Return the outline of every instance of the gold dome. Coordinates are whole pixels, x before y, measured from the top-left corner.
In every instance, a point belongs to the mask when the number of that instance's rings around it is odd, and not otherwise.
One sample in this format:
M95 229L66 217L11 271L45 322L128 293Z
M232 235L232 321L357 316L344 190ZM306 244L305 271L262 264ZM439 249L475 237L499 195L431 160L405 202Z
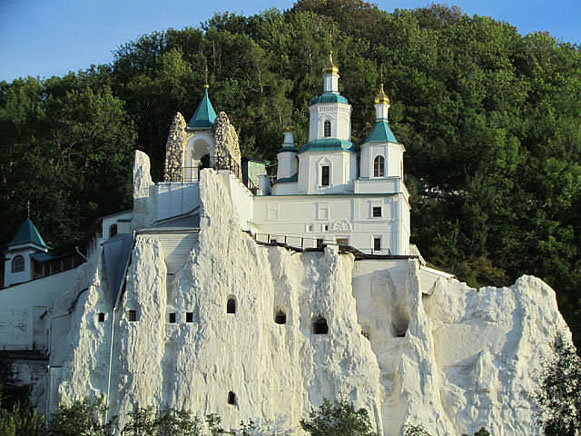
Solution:
M388 97L385 92L383 87L383 83L381 83L380 89L375 99L375 103L378 104L390 104L390 102Z
M333 59L332 57L333 53L332 49L329 53L329 60L327 66L323 69L323 73L328 74L338 74L339 70L337 66L333 63Z

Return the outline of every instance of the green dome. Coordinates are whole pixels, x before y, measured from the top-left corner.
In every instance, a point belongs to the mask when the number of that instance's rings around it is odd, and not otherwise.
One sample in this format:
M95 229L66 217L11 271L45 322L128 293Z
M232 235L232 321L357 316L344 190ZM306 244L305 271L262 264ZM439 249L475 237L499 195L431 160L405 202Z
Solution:
M346 151L355 152L355 145L349 141L332 138L328 138L326 139L317 139L309 142L303 145L300 149L300 153L313 150L322 151Z
M375 142L376 143L383 143L387 142L398 143L388 124L385 120L377 120L373 129L369 136L368 136L364 142L365 143Z
M326 92L321 95L315 98L311 101L311 105L317 104L320 103L338 103L349 104L348 100L344 97L336 93Z

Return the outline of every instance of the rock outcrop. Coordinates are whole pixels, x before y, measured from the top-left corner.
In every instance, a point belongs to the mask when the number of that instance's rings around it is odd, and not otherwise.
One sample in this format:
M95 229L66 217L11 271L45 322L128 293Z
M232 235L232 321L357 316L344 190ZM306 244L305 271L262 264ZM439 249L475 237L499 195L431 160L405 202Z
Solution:
M482 426L495 435L541 435L534 418L540 367L551 352L552 337L568 330L558 311L554 293L543 281L529 276L521 277L512 287L472 289L450 277L421 266L417 260L359 260L328 247L324 252L301 253L257 244L240 226L222 177L213 170L202 170L200 193L204 212L194 248L177 274L168 274L163 243L155 233L137 234L126 286L117 309L103 324L95 321L96 313L111 304L103 275L97 270L87 291L81 295L71 320L71 351L59 389L61 398L71 400L109 393L110 414L122 417L137 405L189 409L198 414L218 413L226 426L236 429L241 420L253 419L264 431L300 434L298 422L324 399L343 395L359 407L366 407L381 435L400 435L404 423L422 424L434 435L472 434ZM150 181L142 180L137 193L150 189ZM226 306L233 299L235 314ZM327 334L318 323L326 323Z

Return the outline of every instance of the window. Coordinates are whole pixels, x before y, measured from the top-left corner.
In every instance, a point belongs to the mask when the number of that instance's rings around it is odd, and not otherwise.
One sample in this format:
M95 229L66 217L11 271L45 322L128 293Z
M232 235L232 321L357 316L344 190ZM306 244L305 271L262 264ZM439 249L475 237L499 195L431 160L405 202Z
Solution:
M343 246L347 246L349 245L348 238L337 238L336 241L338 245Z
M169 313L168 320L169 323L176 323L176 313Z
M128 313L128 320L131 322L136 322L137 320L137 311L135 310L129 310Z
M326 165L325 165L321 167L321 185L324 186L329 186L330 182L330 166Z
M275 316L275 323L278 324L286 324L286 315L284 311L280 310L278 310Z
M105 313L98 313L98 322L102 323L103 322L105 321Z
M227 313L230 314L235 314L236 312L236 299L233 297L229 297L227 303Z
M318 317L313 323L313 333L316 334L327 334L328 332L328 327L326 319L322 317Z
M373 250L376 251L381 251L381 238L379 237L375 237L373 240Z
M18 255L12 259L11 268L12 273L16 273L21 272L25 270L25 260L23 256L22 255Z
M323 248L324 243L324 239L320 238L316 240L317 248Z
M384 177L385 171L385 161L383 156L377 156L374 160L374 177Z
M232 405L236 405L237 403L237 397L235 393L231 391L228 394L228 404Z
M109 228L109 236L110 238L116 236L118 232L118 229L117 224L112 224Z
M327 119L324 123L324 137L331 137L331 122L328 120Z
M330 225L326 224L324 226L324 231L328 232L329 230L329 226Z
M186 323L192 323L193 321L193 312L186 312Z
M372 216L375 217L381 217L382 215L382 210L381 206L377 207L373 207L372 210Z

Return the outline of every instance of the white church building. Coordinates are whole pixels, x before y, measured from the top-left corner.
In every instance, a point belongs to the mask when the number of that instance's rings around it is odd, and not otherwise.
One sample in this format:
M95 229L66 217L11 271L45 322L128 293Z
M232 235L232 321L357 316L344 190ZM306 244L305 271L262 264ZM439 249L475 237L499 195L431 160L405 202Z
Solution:
M382 86L375 99L376 120L372 131L358 150L351 140L351 105L339 91L339 69L334 64L330 53L328 63L323 72L323 93L311 101L308 142L297 147L291 127L285 130L284 139L278 152L276 177L271 181L262 167L263 174L256 174L257 189L253 193L232 182L233 197L241 219L241 228L269 241L304 248L312 248L330 244L352 247L362 253L377 255L410 255L410 216L409 195L404 183L403 164L404 146L397 141L388 124L389 100ZM197 171L205 166L231 170L238 176L241 161L235 133L227 121L223 122L217 117L206 89L203 99L187 126L179 114L174 121L168 144L168 160L166 164L166 182L158 184L150 209L152 223L192 211L197 207Z

